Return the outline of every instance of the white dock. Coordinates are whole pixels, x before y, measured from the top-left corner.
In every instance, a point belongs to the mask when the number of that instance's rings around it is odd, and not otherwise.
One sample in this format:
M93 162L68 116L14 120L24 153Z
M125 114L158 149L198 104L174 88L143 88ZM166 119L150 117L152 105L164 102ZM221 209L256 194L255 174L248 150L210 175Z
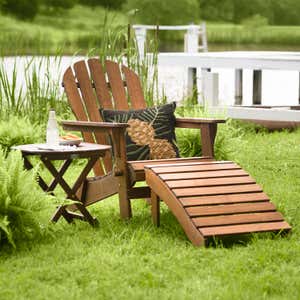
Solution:
M158 56L158 64L161 66L178 66L190 68L200 68L203 70L208 71L212 68L227 68L235 70L235 104L239 105L243 104L242 86L243 78L243 69L249 69L253 70L253 104L261 104L262 86L262 70L291 70L300 72L300 52L275 52L253 51L233 51L231 52L217 52L195 53L160 53Z

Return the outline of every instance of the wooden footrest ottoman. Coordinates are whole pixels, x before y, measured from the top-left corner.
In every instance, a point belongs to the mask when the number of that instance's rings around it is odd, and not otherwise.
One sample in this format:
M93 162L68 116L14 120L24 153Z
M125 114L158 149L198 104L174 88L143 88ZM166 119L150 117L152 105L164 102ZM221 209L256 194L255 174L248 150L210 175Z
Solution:
M282 214L276 211L276 207L269 199L262 189L248 173L235 163L230 161L214 161L212 162L180 163L164 165L149 165L145 166L146 181L151 189L152 215L154 223L159 226L160 206L160 199L164 201L181 225L191 242L197 246L205 245L208 238L222 236L259 232L276 231L287 231L291 229L290 225L284 221Z

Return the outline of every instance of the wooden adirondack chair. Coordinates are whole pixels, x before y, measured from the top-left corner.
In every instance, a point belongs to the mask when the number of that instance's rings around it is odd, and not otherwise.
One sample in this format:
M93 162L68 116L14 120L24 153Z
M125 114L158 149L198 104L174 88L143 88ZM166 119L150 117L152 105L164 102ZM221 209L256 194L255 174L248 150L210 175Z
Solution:
M126 152L125 135L127 124L102 122L99 112L99 107L107 109L118 109L125 110L146 108L146 103L140 81L136 73L125 66L120 67L117 63L110 61L105 61L105 71L98 59L93 58L86 61L82 60L74 64L73 69L69 67L65 72L63 78L63 85L73 112L78 121L62 121L63 126L66 130L81 131L86 142L95 142L101 144L109 144L108 134L112 138L113 154L108 151L106 156L94 166L95 177L88 179L84 189L86 206L118 193L119 197L120 213L122 218L129 218L132 216L130 199L150 198L150 187L134 187L135 182L145 181L144 165L149 164L149 161L127 161ZM182 128L197 128L201 130L202 152L203 158L181 158L150 161L153 164L166 164L182 162L192 162L202 160L213 160L214 152L214 143L217 130L217 124L225 122L224 120L210 119L177 118L176 126Z

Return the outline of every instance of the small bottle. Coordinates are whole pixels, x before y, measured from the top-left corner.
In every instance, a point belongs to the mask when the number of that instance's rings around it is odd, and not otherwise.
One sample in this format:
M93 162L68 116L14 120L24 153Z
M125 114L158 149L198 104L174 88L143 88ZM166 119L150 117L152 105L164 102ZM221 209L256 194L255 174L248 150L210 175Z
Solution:
M47 145L56 146L60 145L59 144L59 134L58 125L56 119L55 111L52 108L49 112L49 117L47 125L46 140Z

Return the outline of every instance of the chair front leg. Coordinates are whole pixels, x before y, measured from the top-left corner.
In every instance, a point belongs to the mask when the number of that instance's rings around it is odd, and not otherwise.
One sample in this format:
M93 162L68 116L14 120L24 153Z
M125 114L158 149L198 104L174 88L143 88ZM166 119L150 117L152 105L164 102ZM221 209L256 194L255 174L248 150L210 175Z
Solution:
M119 197L120 215L122 219L128 219L132 217L132 213L130 200L129 195L130 182L128 169L127 162L126 148L125 131L124 127L119 129L115 129L111 131L113 142L115 161L115 165L114 172L116 177L117 175L119 182Z

